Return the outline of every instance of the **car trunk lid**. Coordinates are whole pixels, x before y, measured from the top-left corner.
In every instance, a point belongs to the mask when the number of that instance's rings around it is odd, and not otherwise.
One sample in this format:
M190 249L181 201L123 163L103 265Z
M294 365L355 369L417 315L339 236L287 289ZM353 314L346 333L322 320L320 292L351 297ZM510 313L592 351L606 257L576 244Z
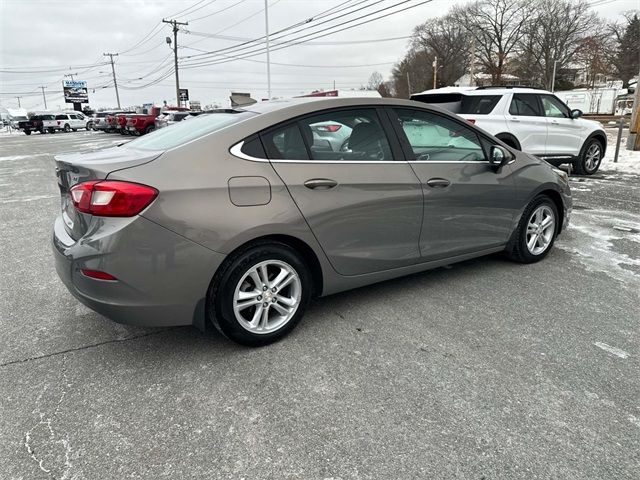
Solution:
M163 153L159 151L143 151L121 146L93 152L59 155L55 157L56 173L61 196L61 211L66 230L73 239L77 240L85 234L93 216L76 211L71 198L70 190L74 185L91 180L104 180L113 172L147 163L159 157Z

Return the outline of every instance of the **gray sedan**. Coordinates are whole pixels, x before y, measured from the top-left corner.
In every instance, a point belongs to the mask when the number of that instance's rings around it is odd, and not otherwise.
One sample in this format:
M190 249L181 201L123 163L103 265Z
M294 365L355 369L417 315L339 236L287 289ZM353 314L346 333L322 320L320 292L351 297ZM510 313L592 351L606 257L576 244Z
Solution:
M405 100L342 98L272 101L198 117L110 149L55 158L61 197L61 213L54 225L53 243L59 277L81 302L117 322L146 326L195 325L201 329L211 323L232 340L250 346L264 345L285 336L301 319L310 299L501 251L517 262L530 263L544 259L570 218L571 200L566 174L523 152L516 151L457 116L424 104ZM349 125L345 148L334 150L317 143L313 125Z

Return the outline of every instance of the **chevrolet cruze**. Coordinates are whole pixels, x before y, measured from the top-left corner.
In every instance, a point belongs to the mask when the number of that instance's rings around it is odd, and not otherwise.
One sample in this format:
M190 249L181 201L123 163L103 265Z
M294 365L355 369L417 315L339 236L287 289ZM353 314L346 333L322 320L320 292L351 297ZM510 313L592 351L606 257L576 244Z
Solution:
M210 322L233 341L252 346L267 344L285 336L299 322L310 299L501 251L517 262L529 263L544 259L570 218L571 200L566 174L537 158L511 148L465 120L436 107L405 100L359 98L276 100L197 117L111 149L55 157L61 200L61 215L55 220L53 242L58 274L73 295L88 307L118 322L144 326L205 325ZM313 132L316 125L342 125L349 134L338 149Z

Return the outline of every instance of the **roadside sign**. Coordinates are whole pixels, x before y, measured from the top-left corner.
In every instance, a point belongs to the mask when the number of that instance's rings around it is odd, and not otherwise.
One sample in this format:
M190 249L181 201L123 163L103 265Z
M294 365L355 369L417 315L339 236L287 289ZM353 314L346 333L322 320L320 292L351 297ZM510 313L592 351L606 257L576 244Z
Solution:
M64 95L65 103L89 103L87 85L86 81L76 80L63 80L63 91Z
M189 100L189 96L188 89L179 89L179 100L182 101L187 101Z

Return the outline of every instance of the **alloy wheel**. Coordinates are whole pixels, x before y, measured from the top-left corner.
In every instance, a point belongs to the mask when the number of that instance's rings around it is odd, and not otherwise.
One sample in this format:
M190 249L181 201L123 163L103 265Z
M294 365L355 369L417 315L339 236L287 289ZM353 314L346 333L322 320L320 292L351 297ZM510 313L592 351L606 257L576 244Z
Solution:
M585 161L584 163L586 171L591 172L597 169L601 159L601 147L596 143L591 144L585 154Z
M541 205L532 213L527 223L526 240L527 249L533 255L539 255L545 252L549 247L552 242L555 232L555 215L552 209L546 205Z
M256 334L268 334L280 329L292 319L298 308L302 295L301 281L296 271L291 265L279 260L269 260L257 264L252 267L242 276L235 289L233 300L233 310L237 321L245 329Z

